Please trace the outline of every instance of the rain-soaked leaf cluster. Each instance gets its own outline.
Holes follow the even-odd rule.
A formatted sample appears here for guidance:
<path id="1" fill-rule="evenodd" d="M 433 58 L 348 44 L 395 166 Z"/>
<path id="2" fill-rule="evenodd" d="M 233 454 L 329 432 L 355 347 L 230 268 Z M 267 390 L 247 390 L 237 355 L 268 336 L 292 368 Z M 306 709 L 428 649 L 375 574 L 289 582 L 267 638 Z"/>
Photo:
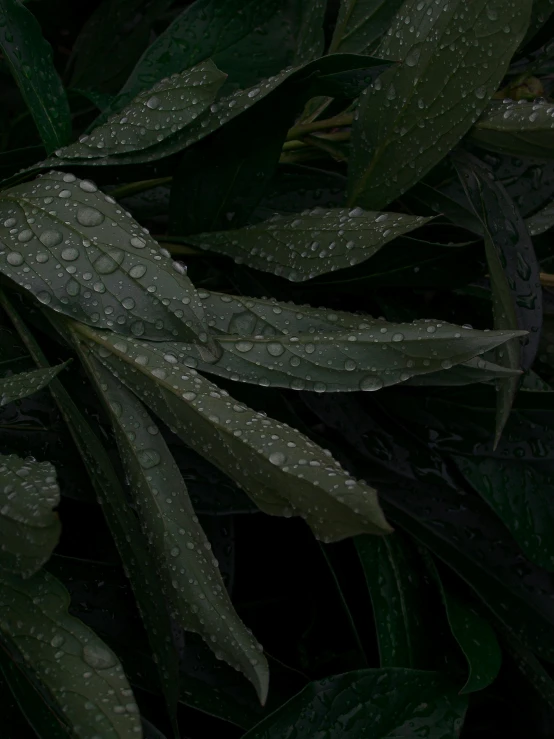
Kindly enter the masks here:
<path id="1" fill-rule="evenodd" d="M 0 0 L 0 64 L 3 87 L 0 151 L 0 696 L 6 739 L 206 739 L 305 739 L 551 737 L 554 720 L 554 201 L 554 1 L 536 0 L 103 0 L 87 3 Z"/>

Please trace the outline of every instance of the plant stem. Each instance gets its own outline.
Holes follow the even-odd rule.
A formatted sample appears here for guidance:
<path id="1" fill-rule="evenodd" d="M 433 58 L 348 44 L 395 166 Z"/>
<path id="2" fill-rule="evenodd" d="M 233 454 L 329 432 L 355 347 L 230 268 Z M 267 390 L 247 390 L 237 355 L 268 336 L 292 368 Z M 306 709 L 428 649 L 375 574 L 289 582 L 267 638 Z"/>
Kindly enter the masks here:
<path id="1" fill-rule="evenodd" d="M 292 127 L 288 132 L 287 137 L 287 141 L 302 138 L 311 133 L 337 127 L 350 126 L 353 122 L 353 113 L 343 113 L 336 116 L 326 119 L 306 123 L 302 123 Z"/>
<path id="2" fill-rule="evenodd" d="M 171 183 L 172 177 L 161 178 L 141 181 L 126 184 L 116 188 L 109 193 L 110 196 L 117 199 L 140 193 L 156 187 L 162 185 Z"/>
<path id="3" fill-rule="evenodd" d="M 540 282 L 542 286 L 549 287 L 554 287 L 554 274 L 546 273 L 540 273 Z"/>

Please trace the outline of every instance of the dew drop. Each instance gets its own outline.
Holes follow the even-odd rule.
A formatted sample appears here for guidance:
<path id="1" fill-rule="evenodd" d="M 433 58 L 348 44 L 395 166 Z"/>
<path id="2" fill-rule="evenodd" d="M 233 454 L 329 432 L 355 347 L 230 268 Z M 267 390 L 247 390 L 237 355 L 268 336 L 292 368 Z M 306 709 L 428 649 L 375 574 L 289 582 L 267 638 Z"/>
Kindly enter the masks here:
<path id="1" fill-rule="evenodd" d="M 137 457 L 139 463 L 143 469 L 148 469 L 152 468 L 156 466 L 160 463 L 161 459 L 160 455 L 156 450 L 152 449 L 145 449 L 138 452 Z"/>
<path id="2" fill-rule="evenodd" d="M 281 452 L 272 452 L 269 457 L 269 461 L 273 464 L 277 466 L 279 466 L 283 465 L 286 461 L 286 455 Z"/>
<path id="3" fill-rule="evenodd" d="M 359 386 L 362 391 L 375 391 L 380 390 L 383 386 L 383 381 L 377 376 L 372 375 L 368 375 L 361 380 Z"/>
<path id="4" fill-rule="evenodd" d="M 40 234 L 39 239 L 44 246 L 48 247 L 52 247 L 57 245 L 63 240 L 63 236 L 61 232 L 53 230 L 45 230 Z"/>
<path id="5" fill-rule="evenodd" d="M 115 655 L 106 648 L 102 646 L 94 644 L 87 644 L 83 649 L 83 658 L 86 663 L 95 669 L 107 669 L 116 665 L 117 661 Z"/>
<path id="6" fill-rule="evenodd" d="M 88 206 L 81 206 L 77 212 L 77 221 L 82 225 L 88 227 L 93 227 L 101 225 L 105 218 L 101 212 L 95 208 Z"/>

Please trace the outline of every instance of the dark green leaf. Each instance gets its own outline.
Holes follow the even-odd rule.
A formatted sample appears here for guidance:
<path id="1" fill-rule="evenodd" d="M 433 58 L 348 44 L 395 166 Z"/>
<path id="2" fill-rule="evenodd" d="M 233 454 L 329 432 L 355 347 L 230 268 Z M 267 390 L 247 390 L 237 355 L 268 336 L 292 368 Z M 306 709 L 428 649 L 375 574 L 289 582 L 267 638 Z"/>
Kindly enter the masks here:
<path id="1" fill-rule="evenodd" d="M 28 396 L 38 391 L 50 383 L 51 381 L 67 364 L 67 362 L 47 369 L 40 369 L 8 376 L 0 379 L 0 407 L 14 401 Z"/>
<path id="2" fill-rule="evenodd" d="M 464 385 L 480 382 L 489 382 L 495 379 L 504 379 L 510 377 L 517 377 L 521 376 L 520 371 L 501 366 L 481 358 L 475 358 L 459 364 L 451 369 L 422 375 L 417 375 L 409 379 L 406 384 L 422 386 L 421 385 L 447 386 Z"/>
<path id="3" fill-rule="evenodd" d="M 194 287 L 165 250 L 161 250 L 145 229 L 120 209 L 112 198 L 101 193 L 91 181 L 77 179 L 74 175 L 53 172 L 28 183 L 3 191 L 0 195 L 0 237 L 2 246 L 0 270 L 23 287 L 31 291 L 40 302 L 75 318 L 121 333 L 130 333 L 156 339 L 199 335 L 201 340 L 208 340 Z"/>
<path id="4" fill-rule="evenodd" d="M 459 694 L 465 694 L 484 689 L 492 683 L 498 675 L 502 662 L 502 653 L 495 633 L 489 622 L 454 592 L 446 588 L 432 559 L 429 555 L 426 560 L 435 580 L 439 587 L 452 633 L 467 659 L 469 671 L 467 681 L 461 689 Z"/>
<path id="5" fill-rule="evenodd" d="M 554 708 L 554 681 L 548 672 L 532 652 L 526 649 L 508 634 L 507 637 L 508 649 L 519 670 L 541 697 L 552 708 Z"/>
<path id="6" fill-rule="evenodd" d="M 539 235 L 549 230 L 554 224 L 554 203 L 550 203 L 536 213 L 525 220 L 525 224 L 530 235 L 533 236 Z"/>
<path id="7" fill-rule="evenodd" d="M 8 651 L 16 661 L 24 659 L 26 667 L 47 693 L 57 712 L 77 736 L 88 737 L 102 736 L 102 739 L 133 739 L 140 737 L 141 731 L 138 709 L 118 658 L 88 627 L 68 613 L 69 596 L 62 584 L 46 572 L 42 572 L 25 581 L 7 574 L 0 577 L 0 604 L 2 611 L 0 634 Z"/>
<path id="8" fill-rule="evenodd" d="M 404 63 L 387 71 L 362 95 L 352 133 L 352 152 L 349 169 L 349 203 L 369 209 L 381 209 L 416 183 L 454 147 L 483 111 L 504 76 L 510 59 L 525 33 L 531 7 L 531 0 L 475 0 L 468 4 L 466 0 L 454 0 L 446 5 L 429 0 L 409 0 L 404 3 L 377 52 L 378 56 L 392 60 L 402 59 Z"/>
<path id="9" fill-rule="evenodd" d="M 241 670 L 254 685 L 263 705 L 267 696 L 269 674 L 267 664 L 259 645 L 236 614 L 226 590 L 209 542 L 197 519 L 181 474 L 158 428 L 137 398 L 123 386 L 99 362 L 84 355 L 97 388 L 102 394 L 109 410 L 120 453 L 140 516 L 141 523 L 150 543 L 164 587 L 174 607 L 177 620 L 183 628 L 199 633 L 218 656 Z"/>
<path id="10" fill-rule="evenodd" d="M 523 46 L 535 36 L 536 34 L 542 27 L 554 11 L 554 0 L 533 0 L 531 19 L 528 30 L 522 45 Z"/>
<path id="11" fill-rule="evenodd" d="M 69 107 L 65 91 L 54 67 L 51 47 L 43 37 L 39 24 L 29 10 L 19 0 L 1 0 L 0 5 L 0 47 L 25 100 L 47 151 L 49 152 L 68 143 L 71 136 L 71 121 Z"/>
<path id="12" fill-rule="evenodd" d="M 240 263 L 296 281 L 308 280 L 322 274 L 355 265 L 367 259 L 394 238 L 425 224 L 429 220 L 422 217 L 393 213 L 379 213 L 354 209 L 322 209 L 318 208 L 295 216 L 275 215 L 269 220 L 237 230 L 207 233 L 188 237 L 187 242 L 205 249 L 230 256 Z"/>
<path id="13" fill-rule="evenodd" d="M 417 555 L 407 540 L 403 539 L 401 534 L 395 533 L 391 536 L 381 539 L 365 536 L 355 538 L 356 549 L 362 565 L 371 598 L 377 634 L 381 667 L 417 667 L 421 665 L 421 656 L 428 645 L 423 637 L 424 603 L 424 589 L 421 574 L 415 562 Z"/>
<path id="14" fill-rule="evenodd" d="M 389 27 L 397 11 L 402 5 L 404 0 L 341 0 L 339 13 L 330 48 L 330 53 L 342 52 L 367 53 L 374 51 L 380 39 Z"/>
<path id="15" fill-rule="evenodd" d="M 325 541 L 337 540 L 359 533 L 383 534 L 391 531 L 380 510 L 375 491 L 349 476 L 329 454 L 297 431 L 237 402 L 194 371 L 176 363 L 174 356 L 160 357 L 152 350 L 153 342 L 121 341 L 110 335 L 75 324 L 74 329 L 81 337 L 94 341 L 96 355 L 171 428 L 187 443 L 234 479 L 253 499 L 264 512 L 274 515 L 302 515 L 310 525 L 317 537 Z"/>
<path id="16" fill-rule="evenodd" d="M 61 531 L 58 515 L 52 510 L 59 505 L 60 495 L 54 467 L 48 462 L 38 462 L 32 459 L 24 460 L 15 455 L 0 455 L 0 476 L 1 482 L 0 505 L 0 529 L 2 545 L 0 552 L 0 569 L 26 577 L 33 575 L 49 558 L 53 550 L 57 546 Z"/>
<path id="17" fill-rule="evenodd" d="M 515 101 L 493 102 L 470 131 L 469 139 L 485 149 L 518 157 L 532 157 L 546 159 L 554 159 L 554 104 L 541 100 L 531 101 L 521 100 L 516 102 Z"/>
<path id="18" fill-rule="evenodd" d="M 428 739 L 451 739 L 459 734 L 464 719 L 467 702 L 437 673 L 395 668 L 381 670 L 373 669 L 354 671 L 311 683 L 281 708 L 248 732 L 243 739 L 284 739 L 294 731 L 294 739 L 312 739 L 319 734 L 329 739 L 355 739 L 366 734 L 374 739 L 393 739 L 397 737 L 424 736 Z"/>

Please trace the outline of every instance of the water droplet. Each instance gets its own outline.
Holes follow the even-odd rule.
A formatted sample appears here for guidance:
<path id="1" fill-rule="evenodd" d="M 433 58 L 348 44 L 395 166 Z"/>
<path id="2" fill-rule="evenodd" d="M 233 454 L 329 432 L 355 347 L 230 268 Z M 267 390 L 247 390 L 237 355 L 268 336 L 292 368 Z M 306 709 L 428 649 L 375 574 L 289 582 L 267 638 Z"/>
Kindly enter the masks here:
<path id="1" fill-rule="evenodd" d="M 383 381 L 377 376 L 369 375 L 361 379 L 359 386 L 362 391 L 375 391 L 380 390 L 383 386 Z"/>
<path id="2" fill-rule="evenodd" d="M 393 342 L 400 342 L 404 340 L 404 335 L 401 333 L 396 333 L 391 336 Z"/>
<path id="3" fill-rule="evenodd" d="M 102 254 L 94 261 L 93 266 L 98 274 L 110 274 L 117 270 L 120 265 L 124 260 L 125 254 L 122 250 L 112 250 L 107 254 Z"/>
<path id="4" fill-rule="evenodd" d="M 253 347 L 254 346 L 252 342 L 248 341 L 238 341 L 235 345 L 235 349 L 239 352 L 244 353 L 249 352 Z"/>
<path id="5" fill-rule="evenodd" d="M 149 108 L 153 110 L 159 107 L 160 103 L 160 99 L 156 96 L 152 96 L 147 100 L 146 105 Z"/>
<path id="6" fill-rule="evenodd" d="M 48 247 L 52 247 L 58 245 L 63 240 L 63 236 L 61 232 L 53 230 L 45 230 L 40 234 L 39 239 L 44 246 Z"/>
<path id="7" fill-rule="evenodd" d="M 23 256 L 18 252 L 9 252 L 6 258 L 8 263 L 12 266 L 20 266 L 24 261 Z"/>
<path id="8" fill-rule="evenodd" d="M 81 189 L 86 192 L 91 193 L 97 192 L 98 189 L 94 182 L 93 182 L 89 180 L 81 180 L 79 183 L 80 190 Z"/>
<path id="9" fill-rule="evenodd" d="M 113 667 L 117 664 L 117 659 L 113 653 L 103 646 L 95 644 L 87 644 L 83 649 L 83 659 L 87 664 L 97 670 L 106 669 Z"/>
<path id="10" fill-rule="evenodd" d="M 19 233 L 17 238 L 19 242 L 25 243 L 29 241 L 33 238 L 33 233 L 30 229 L 27 229 L 23 230 Z"/>
<path id="11" fill-rule="evenodd" d="M 286 455 L 281 452 L 272 452 L 269 457 L 269 461 L 273 464 L 277 466 L 283 465 L 286 461 Z"/>
<path id="12" fill-rule="evenodd" d="M 277 357 L 283 354 L 285 350 L 282 344 L 275 342 L 269 342 L 266 347 L 269 354 L 275 357 Z"/>
<path id="13" fill-rule="evenodd" d="M 101 225 L 105 218 L 101 212 L 95 208 L 88 206 L 81 206 L 77 212 L 77 221 L 82 225 L 88 227 L 93 227 Z"/>
<path id="14" fill-rule="evenodd" d="M 144 248 L 146 244 L 145 240 L 139 237 L 132 237 L 130 241 L 131 245 L 136 248 Z"/>
<path id="15" fill-rule="evenodd" d="M 133 278 L 137 279 L 141 277 L 146 273 L 147 269 L 145 265 L 141 264 L 136 264 L 130 269 L 129 274 Z"/>
<path id="16" fill-rule="evenodd" d="M 142 468 L 147 469 L 153 468 L 159 464 L 161 460 L 159 453 L 153 449 L 146 449 L 139 452 L 138 451 L 137 458 Z"/>
<path id="17" fill-rule="evenodd" d="M 78 259 L 80 255 L 79 251 L 73 247 L 68 247 L 61 252 L 61 256 L 63 260 L 70 261 L 74 261 Z"/>

